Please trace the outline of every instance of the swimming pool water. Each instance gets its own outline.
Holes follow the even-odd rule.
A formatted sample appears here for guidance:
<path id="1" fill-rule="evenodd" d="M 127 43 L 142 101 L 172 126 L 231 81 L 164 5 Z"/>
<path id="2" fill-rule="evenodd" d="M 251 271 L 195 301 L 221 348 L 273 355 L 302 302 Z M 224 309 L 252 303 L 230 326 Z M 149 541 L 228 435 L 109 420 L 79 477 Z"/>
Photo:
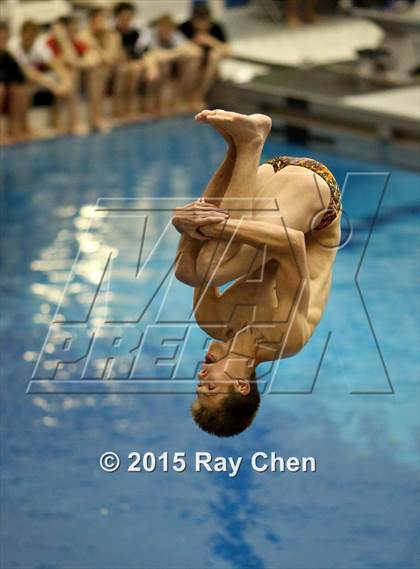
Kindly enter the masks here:
<path id="1" fill-rule="evenodd" d="M 418 512 L 419 485 L 416 440 L 419 432 L 418 389 L 419 364 L 417 277 L 418 245 L 419 179 L 416 173 L 335 156 L 292 145 L 273 134 L 266 145 L 265 159 L 279 154 L 310 155 L 326 163 L 344 188 L 344 208 L 353 230 L 349 243 L 339 251 L 334 271 L 334 283 L 327 310 L 311 342 L 297 356 L 279 364 L 271 394 L 265 396 L 254 426 L 236 439 L 215 440 L 198 430 L 188 415 L 192 394 L 58 394 L 44 390 L 26 395 L 25 391 L 80 246 L 82 262 L 60 309 L 67 319 L 76 319 L 85 312 L 101 267 L 91 262 L 107 242 L 125 252 L 115 264 L 112 295 L 114 310 L 131 314 L 139 305 L 138 294 L 150 295 L 155 290 L 156 274 L 172 260 L 176 245 L 173 237 L 164 242 L 159 257 L 143 276 L 141 292 L 127 275 L 139 241 L 138 221 L 110 222 L 100 217 L 85 237 L 98 198 L 136 199 L 198 196 L 223 155 L 223 145 L 214 132 L 185 118 L 117 130 L 108 136 L 93 135 L 83 139 L 64 139 L 2 150 L 1 169 L 4 213 L 2 239 L 2 332 L 3 350 L 1 396 L 2 480 L 2 567 L 43 569 L 222 568 L 354 569 L 359 568 L 409 569 L 417 566 L 419 553 Z M 316 456 L 317 473 L 257 473 L 244 466 L 234 480 L 222 473 L 169 472 L 105 474 L 98 467 L 98 456 L 108 449 L 126 456 L 131 450 L 185 451 L 189 457 L 197 450 L 225 456 L 243 456 L 245 461 L 258 450 L 289 456 Z M 191 290 L 178 284 L 175 300 L 166 309 L 173 318 L 190 307 Z M 150 227 L 153 239 L 162 232 L 163 218 Z M 374 228 L 371 223 L 380 204 Z"/>

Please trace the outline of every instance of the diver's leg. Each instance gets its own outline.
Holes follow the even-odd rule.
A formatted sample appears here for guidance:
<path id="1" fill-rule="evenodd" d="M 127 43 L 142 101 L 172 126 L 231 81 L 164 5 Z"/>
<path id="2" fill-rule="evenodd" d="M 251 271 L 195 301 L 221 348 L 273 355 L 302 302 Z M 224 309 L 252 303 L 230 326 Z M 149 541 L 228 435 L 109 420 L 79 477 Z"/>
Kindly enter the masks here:
<path id="1" fill-rule="evenodd" d="M 232 136 L 216 121 L 211 124 L 215 129 L 224 139 L 227 144 L 227 150 L 223 161 L 209 182 L 203 193 L 203 198 L 219 207 L 229 187 L 236 162 L 236 145 Z M 222 246 L 217 240 L 212 240 L 208 242 L 202 242 L 196 256 L 196 273 L 202 280 L 211 268 L 210 258 L 216 260 L 215 256 Z M 203 111 L 196 116 L 197 122 L 210 124 L 206 118 L 213 112 L 209 111 Z M 229 258 L 233 258 L 239 250 L 240 246 L 235 244 L 230 246 L 229 250 L 227 251 Z M 227 253 L 222 259 L 227 262 Z M 200 256 L 200 251 L 204 249 L 205 253 Z"/>
<path id="2" fill-rule="evenodd" d="M 222 202 L 222 206 L 231 210 L 232 217 L 241 217 L 244 209 L 252 213 L 253 204 L 257 191 L 257 176 L 262 150 L 266 139 L 271 127 L 271 119 L 264 115 L 253 115 L 249 116 L 217 110 L 209 112 L 206 116 L 206 121 L 215 127 L 221 129 L 234 140 L 236 151 L 236 160 L 230 181 Z"/>
<path id="3" fill-rule="evenodd" d="M 259 163 L 263 146 L 271 127 L 271 119 L 263 115 L 254 115 L 248 116 L 218 110 L 206 114 L 205 121 L 224 130 L 234 141 L 236 152 L 236 157 L 229 183 L 219 207 L 229 210 L 232 217 L 236 218 L 253 216 L 253 206 L 258 189 L 257 178 L 259 170 L 264 177 L 269 176 L 267 164 L 259 169 Z M 221 284 L 253 270 L 263 262 L 263 257 L 256 259 L 256 251 L 252 247 L 214 240 L 203 244 L 197 259 L 197 272 L 203 279 L 212 280 L 214 284 Z"/>
<path id="4" fill-rule="evenodd" d="M 222 131 L 218 131 L 226 141 L 227 145 L 226 153 L 222 162 L 210 180 L 203 193 L 203 198 L 207 199 L 210 202 L 220 207 L 220 203 L 225 194 L 230 183 L 234 168 L 236 159 L 236 147 L 234 143 L 233 138 L 229 136 Z M 200 122 L 199 118 L 195 119 Z"/>
<path id="5" fill-rule="evenodd" d="M 218 168 L 208 183 L 203 193 L 202 197 L 211 203 L 219 207 L 220 202 L 223 197 L 230 182 L 234 167 L 236 158 L 236 148 L 232 137 L 228 135 L 222 130 L 217 129 L 219 133 L 225 140 L 227 144 L 226 152 L 223 160 Z M 198 255 L 201 248 L 205 241 L 199 241 L 192 238 L 187 235 L 183 234 L 179 242 L 177 256 L 183 250 L 183 255 L 179 261 L 184 273 L 196 275 L 196 267 Z M 195 117 L 197 122 L 204 122 L 205 114 L 201 113 Z M 193 268 L 186 265 L 193 264 Z M 201 272 L 205 271 L 203 266 Z"/>
<path id="6" fill-rule="evenodd" d="M 224 159 L 222 163 L 211 179 L 203 193 L 203 198 L 215 198 L 208 200 L 220 207 L 221 198 L 227 196 L 234 203 L 233 197 L 234 191 L 231 187 L 231 180 L 236 161 L 236 142 L 234 136 L 228 132 L 228 129 L 224 126 L 223 121 L 211 120 L 212 117 L 221 113 L 230 114 L 220 110 L 212 111 L 205 110 L 197 114 L 195 118 L 197 122 L 211 125 L 224 139 L 227 144 L 227 151 Z M 256 192 L 257 194 L 274 173 L 271 165 L 265 164 L 257 168 L 256 181 Z M 246 115 L 237 115 L 241 117 Z"/>

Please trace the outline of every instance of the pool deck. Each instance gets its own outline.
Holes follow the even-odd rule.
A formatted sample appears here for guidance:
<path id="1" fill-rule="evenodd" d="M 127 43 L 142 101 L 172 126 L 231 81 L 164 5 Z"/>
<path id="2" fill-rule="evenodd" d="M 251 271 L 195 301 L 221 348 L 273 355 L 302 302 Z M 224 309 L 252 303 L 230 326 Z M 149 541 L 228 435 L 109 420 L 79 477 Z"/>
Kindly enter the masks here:
<path id="1" fill-rule="evenodd" d="M 411 119 L 414 121 L 420 121 L 420 85 L 414 85 L 412 86 L 380 91 L 362 95 L 357 95 L 346 97 L 344 99 L 345 104 L 352 107 L 357 107 L 363 109 Z"/>
<path id="2" fill-rule="evenodd" d="M 400 147 L 397 152 L 391 153 L 407 166 L 418 168 L 420 105 L 420 84 L 415 77 L 401 81 L 386 75 L 372 77 L 363 75 L 357 61 L 357 50 L 377 48 L 383 40 L 385 32 L 375 23 L 366 18 L 344 16 L 334 17 L 322 17 L 316 24 L 290 28 L 264 15 L 260 6 L 226 11 L 225 22 L 233 45 L 234 59 L 223 63 L 221 71 L 222 80 L 214 91 L 215 102 L 245 112 L 263 111 L 272 113 L 279 126 L 288 129 L 306 130 L 312 136 L 335 138 L 339 135 L 361 136 L 371 142 Z"/>

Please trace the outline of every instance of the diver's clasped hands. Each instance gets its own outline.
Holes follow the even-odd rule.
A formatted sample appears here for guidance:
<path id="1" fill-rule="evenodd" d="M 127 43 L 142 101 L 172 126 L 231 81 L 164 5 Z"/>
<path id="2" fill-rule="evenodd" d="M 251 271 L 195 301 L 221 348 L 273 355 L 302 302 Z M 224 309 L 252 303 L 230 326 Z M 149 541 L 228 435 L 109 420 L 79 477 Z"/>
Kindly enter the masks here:
<path id="1" fill-rule="evenodd" d="M 205 241 L 211 238 L 199 232 L 199 228 L 208 225 L 225 223 L 229 217 L 229 211 L 221 209 L 204 198 L 199 199 L 182 207 L 175 208 L 172 219 L 173 226 L 181 233 L 185 233 L 194 239 Z"/>

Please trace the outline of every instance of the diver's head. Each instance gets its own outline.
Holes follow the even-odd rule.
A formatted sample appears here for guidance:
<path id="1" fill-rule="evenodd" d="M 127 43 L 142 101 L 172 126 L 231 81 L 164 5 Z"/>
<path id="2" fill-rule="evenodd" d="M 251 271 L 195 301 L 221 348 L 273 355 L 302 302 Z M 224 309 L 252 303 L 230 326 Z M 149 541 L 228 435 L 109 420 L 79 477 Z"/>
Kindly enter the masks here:
<path id="1" fill-rule="evenodd" d="M 221 437 L 233 436 L 240 433 L 250 426 L 259 408 L 260 400 L 255 373 L 256 363 L 254 359 L 236 354 L 229 350 L 230 344 L 223 342 L 212 342 L 210 346 L 198 375 L 199 382 L 196 389 L 197 397 L 193 403 L 191 409 L 194 420 L 201 429 L 211 434 Z"/>

